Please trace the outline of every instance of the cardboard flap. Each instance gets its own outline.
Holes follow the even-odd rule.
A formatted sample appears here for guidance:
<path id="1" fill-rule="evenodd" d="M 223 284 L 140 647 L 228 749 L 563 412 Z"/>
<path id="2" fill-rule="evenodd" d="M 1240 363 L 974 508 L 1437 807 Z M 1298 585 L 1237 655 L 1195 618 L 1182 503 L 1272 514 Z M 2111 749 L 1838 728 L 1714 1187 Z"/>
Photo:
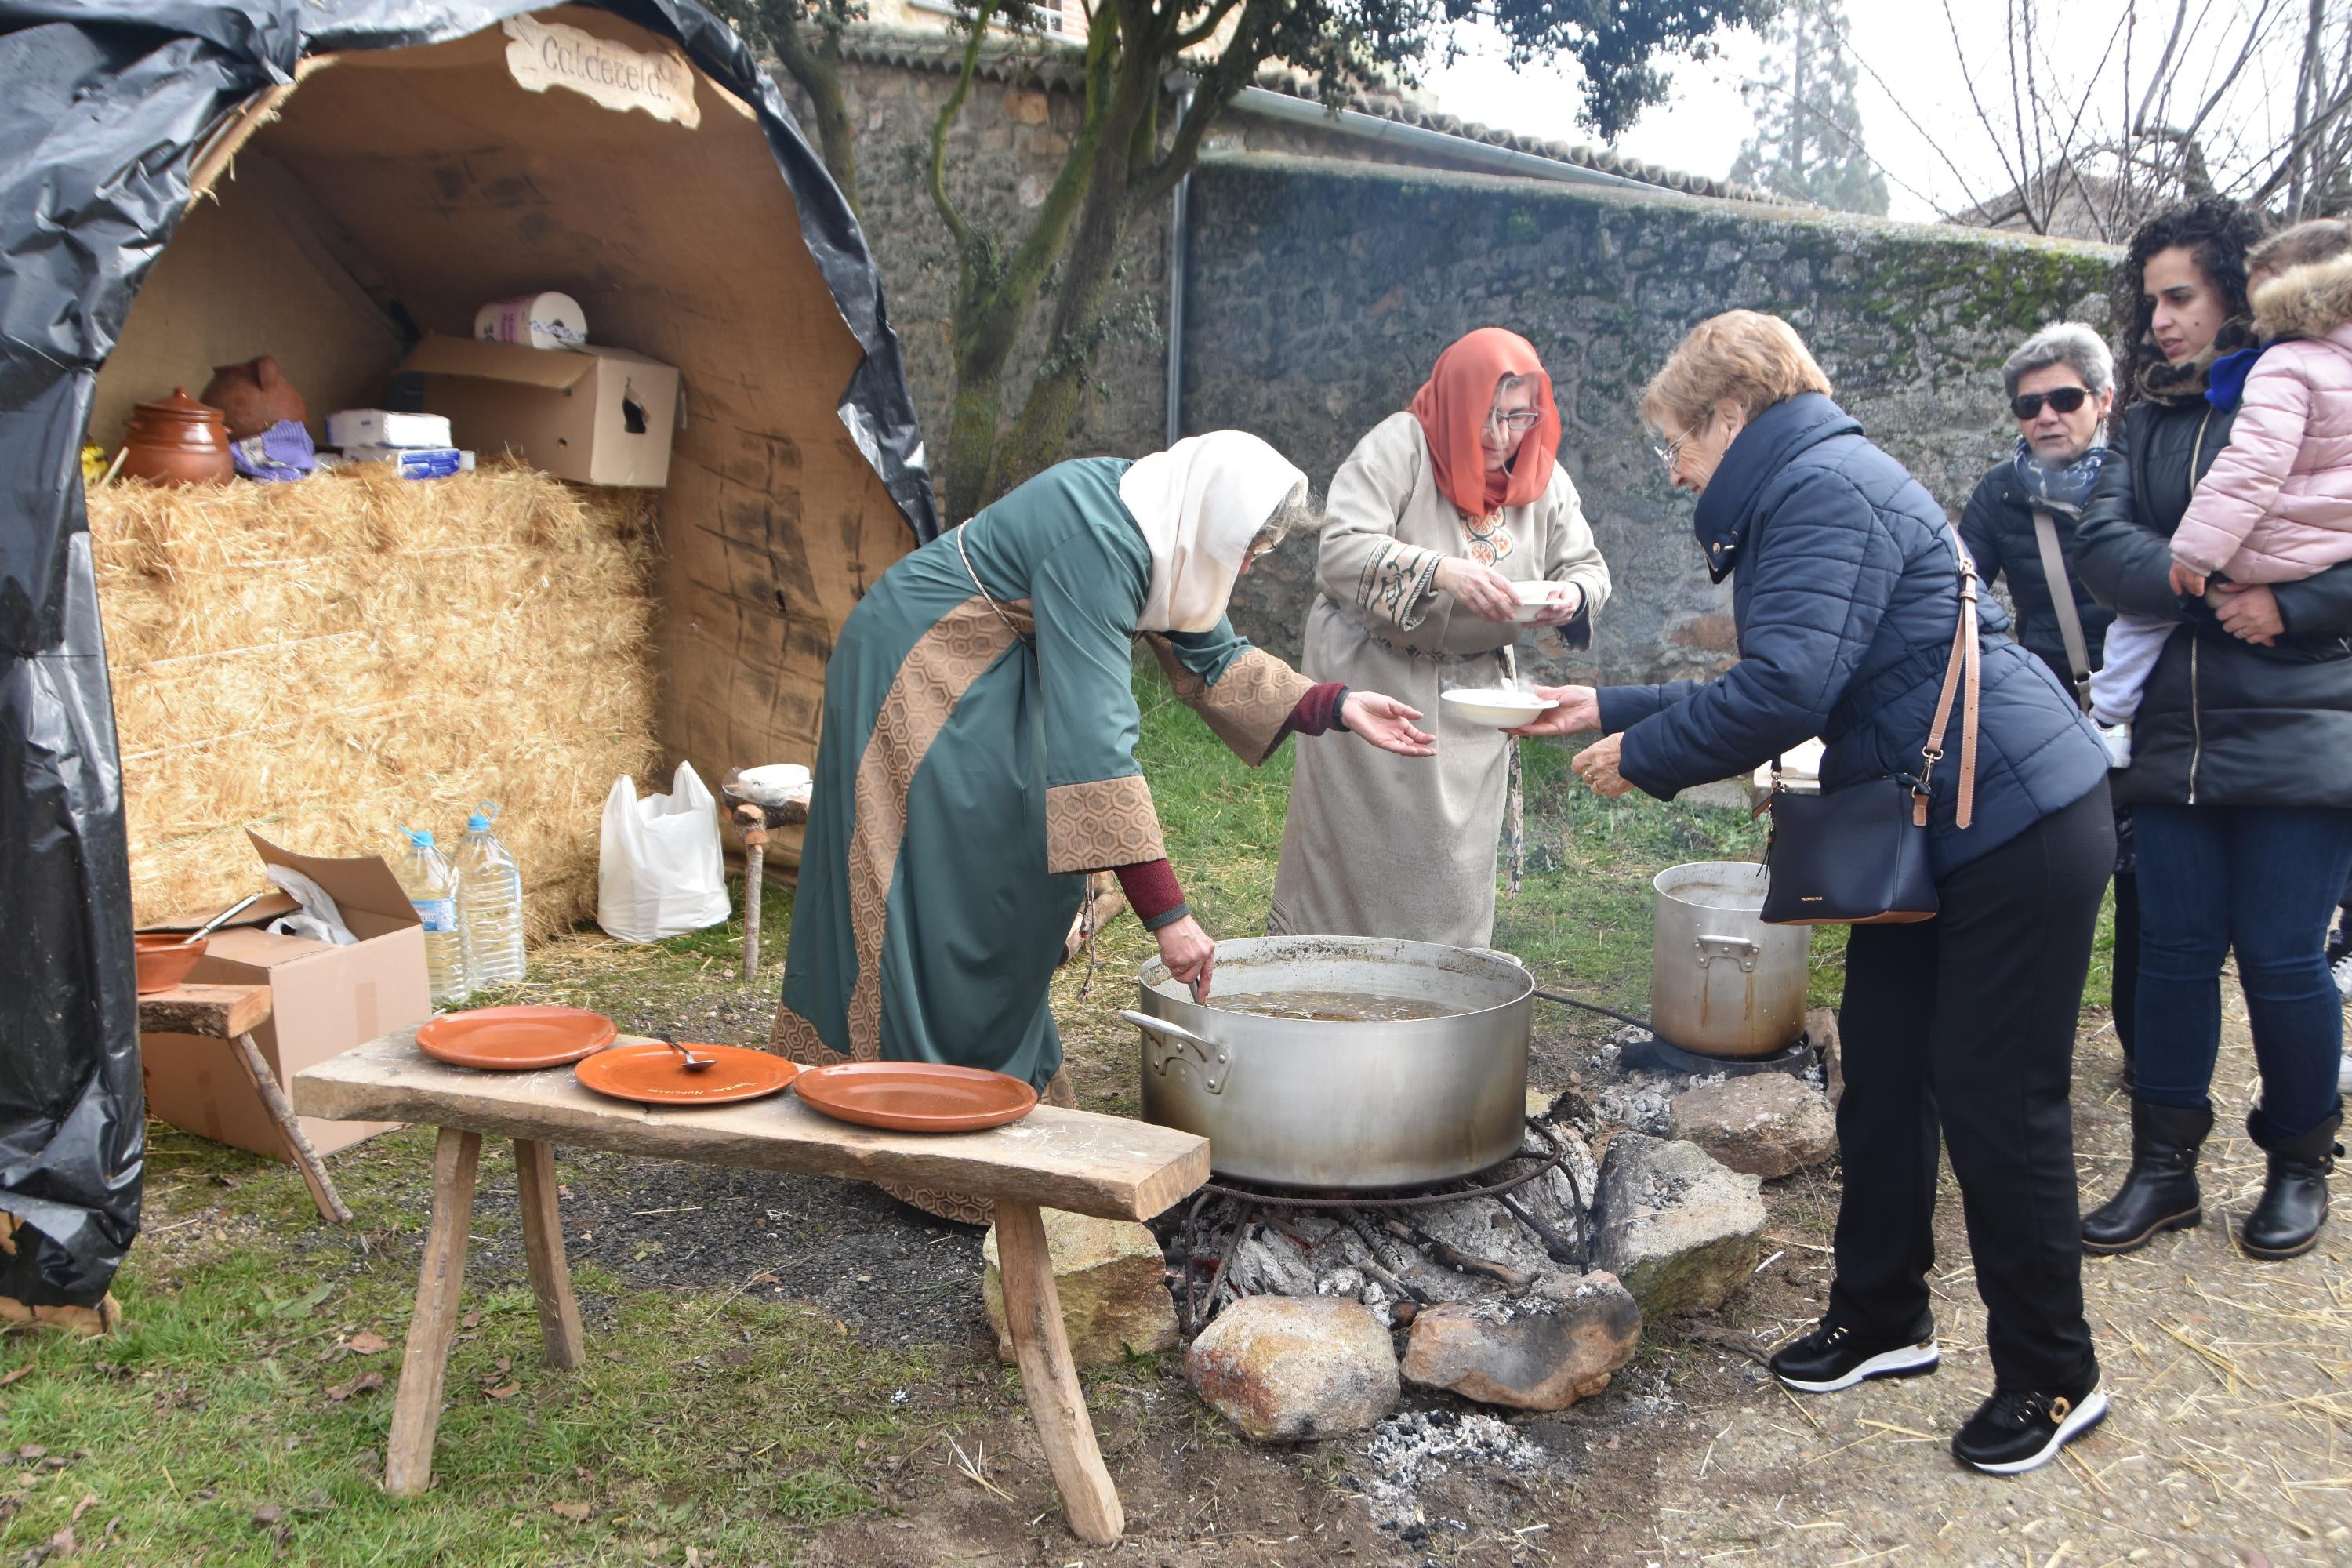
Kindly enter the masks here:
<path id="1" fill-rule="evenodd" d="M 520 344 L 486 342 L 444 335 L 427 335 L 412 352 L 400 368 L 407 373 L 463 376 L 567 392 L 597 369 L 597 358 L 593 353 L 537 349 Z"/>
<path id="2" fill-rule="evenodd" d="M 249 829 L 247 834 L 261 861 L 303 872 L 331 896 L 355 934 L 364 938 L 376 933 L 352 918 L 355 912 L 376 917 L 383 927 L 420 924 L 414 905 L 383 858 L 372 856 L 349 858 L 325 858 L 301 856 L 275 846 Z"/>

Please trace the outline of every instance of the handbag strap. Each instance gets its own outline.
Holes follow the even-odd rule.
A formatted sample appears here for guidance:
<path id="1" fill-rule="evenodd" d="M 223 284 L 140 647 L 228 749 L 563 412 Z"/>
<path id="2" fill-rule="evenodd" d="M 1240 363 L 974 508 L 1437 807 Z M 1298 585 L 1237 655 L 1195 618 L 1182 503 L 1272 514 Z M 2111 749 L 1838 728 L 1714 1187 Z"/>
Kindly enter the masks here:
<path id="1" fill-rule="evenodd" d="M 2090 670 L 2087 644 L 2053 516 L 2045 508 L 2031 508 L 2040 557 L 2079 703 L 2086 711 L 2090 706 L 2089 685 Z"/>
<path id="2" fill-rule="evenodd" d="M 1934 766 L 1945 754 L 1944 743 L 1957 698 L 1960 712 L 1960 768 L 1955 817 L 1956 826 L 1964 829 L 1971 826 L 1979 731 L 1979 657 L 1978 636 L 1978 578 L 1973 562 L 1955 534 L 1952 541 L 1958 565 L 1959 608 L 1952 650 L 1927 741 L 1923 750 L 1925 766 L 1914 794 L 1914 822 L 1920 826 L 1927 826 Z"/>

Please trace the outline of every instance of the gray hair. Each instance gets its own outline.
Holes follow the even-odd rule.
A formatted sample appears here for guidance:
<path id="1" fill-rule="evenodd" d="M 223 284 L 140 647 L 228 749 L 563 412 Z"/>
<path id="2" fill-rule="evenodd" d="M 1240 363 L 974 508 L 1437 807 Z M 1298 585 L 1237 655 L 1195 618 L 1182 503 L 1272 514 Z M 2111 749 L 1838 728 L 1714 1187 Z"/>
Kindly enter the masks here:
<path id="1" fill-rule="evenodd" d="M 2078 321 L 2063 321 L 2045 326 L 2027 339 L 2002 364 L 2005 395 L 2015 398 L 2021 377 L 2039 370 L 2062 363 L 2075 369 L 2088 390 L 2095 395 L 2105 395 L 2113 386 L 2114 361 L 2108 346 L 2094 328 Z"/>
<path id="2" fill-rule="evenodd" d="M 1252 541 L 1247 553 L 1253 557 L 1276 548 L 1292 532 L 1313 533 L 1320 530 L 1325 521 L 1314 500 L 1308 483 L 1302 479 L 1275 510 Z"/>

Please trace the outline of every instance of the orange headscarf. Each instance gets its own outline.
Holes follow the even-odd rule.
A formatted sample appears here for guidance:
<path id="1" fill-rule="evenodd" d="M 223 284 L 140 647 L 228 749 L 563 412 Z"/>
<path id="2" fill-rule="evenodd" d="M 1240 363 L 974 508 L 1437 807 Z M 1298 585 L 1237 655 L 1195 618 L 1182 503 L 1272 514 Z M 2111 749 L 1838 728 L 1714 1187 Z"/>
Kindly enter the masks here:
<path id="1" fill-rule="evenodd" d="M 1527 506 L 1541 496 L 1551 479 L 1561 429 L 1549 380 L 1532 344 L 1509 330 L 1491 327 L 1475 330 L 1444 350 L 1409 406 L 1425 434 L 1439 489 L 1463 513 L 1482 518 L 1503 507 Z M 1493 405 L 1496 385 L 1506 376 L 1528 376 L 1535 385 L 1538 420 L 1522 439 L 1511 463 L 1500 473 L 1486 472 L 1480 433 Z"/>

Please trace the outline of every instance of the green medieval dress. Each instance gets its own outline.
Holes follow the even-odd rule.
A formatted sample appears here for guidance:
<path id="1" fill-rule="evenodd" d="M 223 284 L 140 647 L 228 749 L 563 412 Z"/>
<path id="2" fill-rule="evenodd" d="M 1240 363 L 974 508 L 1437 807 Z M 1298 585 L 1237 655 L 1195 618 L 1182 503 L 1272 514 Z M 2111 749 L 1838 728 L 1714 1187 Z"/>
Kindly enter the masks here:
<path id="1" fill-rule="evenodd" d="M 796 1061 L 918 1060 L 1003 1070 L 1045 1091 L 1063 1059 L 1047 994 L 1091 871 L 1163 858 L 1162 830 L 1135 756 L 1140 717 L 1131 687 L 1131 649 L 1153 572 L 1150 546 L 1118 493 L 1127 461 L 1095 458 L 1058 464 L 892 567 L 847 618 L 827 669 L 824 726 L 773 1043 Z M 1252 766 L 1270 755 L 1309 681 L 1220 622 L 1209 632 L 1144 634 L 1185 702 Z"/>

